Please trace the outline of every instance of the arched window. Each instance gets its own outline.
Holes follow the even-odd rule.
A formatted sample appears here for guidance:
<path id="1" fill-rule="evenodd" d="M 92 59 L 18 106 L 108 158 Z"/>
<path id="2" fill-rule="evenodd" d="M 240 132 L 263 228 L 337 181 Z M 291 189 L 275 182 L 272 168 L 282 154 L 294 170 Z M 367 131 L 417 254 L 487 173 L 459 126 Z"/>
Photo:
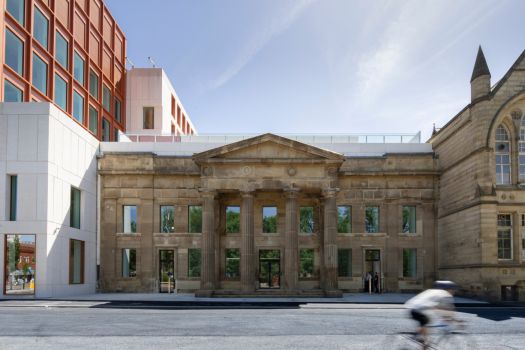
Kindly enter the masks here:
<path id="1" fill-rule="evenodd" d="M 524 116 L 521 120 L 520 132 L 519 147 L 519 178 L 520 182 L 525 182 L 525 118 Z"/>
<path id="2" fill-rule="evenodd" d="M 511 163 L 510 150 L 510 143 L 508 133 L 504 126 L 499 126 L 496 130 L 495 154 L 496 160 L 496 184 L 510 184 Z"/>

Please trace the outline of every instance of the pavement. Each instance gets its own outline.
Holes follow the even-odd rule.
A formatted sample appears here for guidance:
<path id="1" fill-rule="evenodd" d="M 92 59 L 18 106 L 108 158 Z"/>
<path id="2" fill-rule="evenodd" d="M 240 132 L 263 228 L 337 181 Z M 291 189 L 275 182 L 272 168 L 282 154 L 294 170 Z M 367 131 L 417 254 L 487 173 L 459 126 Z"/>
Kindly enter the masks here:
<path id="1" fill-rule="evenodd" d="M 196 297 L 191 293 L 96 293 L 90 294 L 59 298 L 38 299 L 25 297 L 21 298 L 16 297 L 0 299 L 0 307 L 59 307 L 84 308 L 88 307 L 149 308 L 153 307 L 162 308 L 219 308 L 230 307 L 259 308 L 284 307 L 319 308 L 402 308 L 404 303 L 416 294 L 392 293 L 378 294 L 356 293 L 348 293 L 339 298 L 308 297 L 304 298 L 290 297 L 227 297 L 223 298 L 219 297 L 209 298 Z M 491 306 L 487 302 L 474 299 L 455 297 L 456 306 Z"/>

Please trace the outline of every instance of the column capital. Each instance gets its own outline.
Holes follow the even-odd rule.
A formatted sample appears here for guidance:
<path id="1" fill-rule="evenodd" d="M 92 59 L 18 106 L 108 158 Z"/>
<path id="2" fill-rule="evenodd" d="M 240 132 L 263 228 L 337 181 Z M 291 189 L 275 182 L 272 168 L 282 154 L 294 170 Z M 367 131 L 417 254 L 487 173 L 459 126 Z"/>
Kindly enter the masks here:
<path id="1" fill-rule="evenodd" d="M 323 197 L 328 198 L 330 198 L 335 197 L 340 190 L 339 188 L 326 188 L 328 189 L 323 189 L 322 192 Z"/>
<path id="2" fill-rule="evenodd" d="M 253 198 L 255 194 L 255 190 L 240 190 L 241 197 L 244 198 Z"/>
<path id="3" fill-rule="evenodd" d="M 298 188 L 293 187 L 289 187 L 284 189 L 283 189 L 285 197 L 288 198 L 297 198 L 300 191 L 300 189 Z"/>
<path id="4" fill-rule="evenodd" d="M 213 198 L 217 197 L 218 193 L 215 189 L 203 188 L 199 188 L 198 190 L 204 198 L 205 197 L 209 197 Z"/>

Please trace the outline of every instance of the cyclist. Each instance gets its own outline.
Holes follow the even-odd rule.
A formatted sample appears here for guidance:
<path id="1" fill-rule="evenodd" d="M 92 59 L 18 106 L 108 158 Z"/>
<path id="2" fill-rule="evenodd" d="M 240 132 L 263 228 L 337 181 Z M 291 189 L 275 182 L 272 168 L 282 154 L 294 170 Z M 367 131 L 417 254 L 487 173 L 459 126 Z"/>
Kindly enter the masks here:
<path id="1" fill-rule="evenodd" d="M 434 284 L 434 288 L 424 291 L 410 299 L 405 303 L 405 307 L 409 309 L 413 320 L 418 321 L 419 325 L 417 332 L 419 336 L 418 340 L 426 345 L 428 332 L 427 327 L 432 311 L 440 310 L 443 311 L 443 318 L 448 322 L 454 321 L 454 302 L 453 295 L 458 287 L 453 281 L 436 281 Z"/>

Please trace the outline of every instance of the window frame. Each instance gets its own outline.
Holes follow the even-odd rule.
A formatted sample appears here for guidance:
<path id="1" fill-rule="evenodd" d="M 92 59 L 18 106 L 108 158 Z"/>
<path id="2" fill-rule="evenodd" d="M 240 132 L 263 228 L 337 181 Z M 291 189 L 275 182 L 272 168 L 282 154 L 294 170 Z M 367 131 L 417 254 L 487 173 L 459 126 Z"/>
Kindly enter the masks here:
<path id="1" fill-rule="evenodd" d="M 227 205 L 226 204 L 224 214 L 225 212 L 225 233 L 228 234 L 237 234 L 241 233 L 241 226 L 240 222 L 241 218 L 241 207 L 238 205 Z M 229 222 L 228 224 L 229 213 L 236 214 L 237 217 L 238 215 L 238 222 L 235 226 L 230 228 Z M 229 211 L 230 208 L 238 208 L 238 212 L 234 211 Z M 238 224 L 238 228 L 236 230 L 232 231 L 232 229 L 237 227 Z"/>
<path id="2" fill-rule="evenodd" d="M 500 124 L 496 129 L 495 134 L 494 149 L 495 163 L 495 167 L 496 185 L 503 185 L 503 186 L 512 184 L 512 146 L 511 137 L 510 133 L 508 129 L 504 124 Z M 506 178 L 504 170 L 508 166 L 508 178 Z M 509 160 L 504 163 L 505 156 Z M 507 144 L 507 149 L 505 150 L 504 144 Z M 504 135 L 499 131 L 503 129 Z"/>
<path id="3" fill-rule="evenodd" d="M 103 142 L 110 142 L 111 140 L 111 124 L 109 120 L 105 117 L 102 117 L 102 133 L 101 137 Z"/>
<path id="4" fill-rule="evenodd" d="M 159 228 L 161 233 L 174 233 L 175 231 L 175 206 L 173 205 L 160 205 L 159 211 L 160 215 L 160 220 L 159 222 L 160 226 Z M 163 208 L 171 208 L 172 217 L 171 218 L 172 222 L 172 226 L 166 231 L 164 230 L 163 217 Z"/>
<path id="5" fill-rule="evenodd" d="M 73 100 L 72 115 L 75 120 L 79 123 L 83 125 L 84 123 L 84 118 L 85 100 L 85 96 L 84 96 L 75 89 L 73 89 Z M 79 96 L 77 97 L 79 97 L 82 103 L 80 111 L 81 113 L 80 120 L 77 116 L 75 112 L 76 103 L 75 102 L 75 97 Z"/>
<path id="6" fill-rule="evenodd" d="M 35 40 L 40 45 L 47 51 L 49 50 L 49 42 L 50 22 L 51 22 L 49 18 L 45 15 L 45 11 L 43 11 L 40 7 L 35 4 L 34 6 L 33 17 L 32 36 Z M 37 24 L 36 26 L 37 17 L 37 13 L 38 13 L 45 19 L 46 23 L 46 34 L 45 43 L 42 43 L 39 39 L 39 35 L 36 34 Z"/>
<path id="7" fill-rule="evenodd" d="M 153 130 L 155 127 L 155 110 L 154 106 L 143 106 L 143 130 Z M 148 116 L 147 111 L 152 111 L 151 114 L 151 125 L 149 125 L 149 120 Z"/>
<path id="8" fill-rule="evenodd" d="M 402 265 L 403 271 L 403 275 L 402 275 L 404 279 L 417 279 L 418 274 L 417 261 L 418 261 L 417 254 L 417 248 L 402 248 L 402 257 L 403 261 Z M 406 252 L 410 252 L 412 254 L 405 255 Z M 413 266 L 413 272 L 411 270 Z"/>
<path id="9" fill-rule="evenodd" d="M 352 249 L 350 248 L 339 248 L 338 251 L 338 278 L 352 278 L 353 274 L 352 253 Z M 346 251 L 349 253 L 348 262 L 347 268 L 348 272 L 346 275 L 342 274 L 342 268 L 343 264 L 341 264 L 341 260 L 342 254 L 340 253 L 344 251 Z"/>
<path id="10" fill-rule="evenodd" d="M 278 208 L 279 207 L 275 206 L 266 205 L 261 207 L 262 219 L 262 223 L 261 221 L 262 227 L 262 233 L 271 234 L 277 234 L 279 230 L 278 227 Z M 275 230 L 272 232 L 266 229 L 270 226 L 270 222 L 265 224 L 265 219 L 270 218 L 271 218 L 274 217 L 275 219 Z M 275 214 L 270 216 L 266 215 L 265 214 L 265 209 L 267 209 L 268 208 L 274 208 L 275 210 Z"/>
<path id="11" fill-rule="evenodd" d="M 187 226 L 188 233 L 193 234 L 201 234 L 202 232 L 202 205 L 188 205 L 188 228 Z M 196 207 L 200 208 L 200 230 L 197 232 L 190 229 L 191 227 L 191 208 L 194 208 L 192 207 Z"/>
<path id="12" fill-rule="evenodd" d="M 32 60 L 31 84 L 34 87 L 42 94 L 46 96 L 48 96 L 49 90 L 49 71 L 50 66 L 48 61 L 42 57 L 35 51 L 33 51 L 32 54 L 33 55 Z M 44 73 L 45 81 L 45 90 L 42 90 L 35 81 L 35 76 L 39 76 L 35 73 L 35 67 L 38 66 L 34 63 L 37 62 L 41 62 L 45 67 L 45 75 Z M 40 61 L 35 61 L 35 59 L 39 60 Z"/>
<path id="13" fill-rule="evenodd" d="M 85 80 L 86 66 L 86 59 L 80 54 L 79 54 L 77 50 L 74 50 L 73 59 L 73 70 L 72 74 L 74 79 L 75 80 L 83 87 L 85 87 L 85 83 L 86 79 Z M 80 63 L 81 61 L 82 65 L 78 65 L 77 63 Z M 81 67 L 81 72 L 78 71 L 80 67 Z M 79 80 L 80 77 L 83 80 Z M 76 74 L 78 72 L 80 75 Z"/>
<path id="14" fill-rule="evenodd" d="M 380 231 L 380 206 L 378 205 L 367 205 L 366 204 L 364 213 L 365 215 L 364 221 L 365 225 L 365 232 L 368 233 L 379 233 Z M 375 230 L 373 231 L 369 230 L 370 224 L 368 224 L 367 213 L 368 210 L 371 209 L 375 209 L 373 208 L 377 209 L 377 226 Z"/>
<path id="15" fill-rule="evenodd" d="M 4 101 L 2 102 L 23 102 L 24 100 L 24 89 L 15 84 L 10 80 L 8 79 L 4 79 Z M 6 101 L 6 95 L 7 97 L 6 90 L 7 90 L 6 87 L 7 86 L 10 85 L 10 88 L 13 88 L 17 90 L 20 94 L 20 100 L 14 101 Z"/>
<path id="16" fill-rule="evenodd" d="M 85 242 L 81 240 L 74 239 L 70 239 L 69 252 L 69 284 L 84 284 L 85 282 Z M 80 280 L 77 282 L 75 282 L 75 262 L 74 258 L 75 245 L 76 241 L 80 243 Z"/>
<path id="17" fill-rule="evenodd" d="M 68 104 L 68 83 L 56 70 L 54 78 L 55 79 L 54 88 L 54 96 L 53 100 L 57 106 L 59 106 L 63 111 L 67 112 Z M 60 80 L 65 83 L 65 106 L 62 106 L 57 100 L 57 90 L 58 92 L 57 85 L 57 81 L 61 81 Z"/>
<path id="18" fill-rule="evenodd" d="M 224 278 L 228 280 L 240 280 L 241 270 L 240 272 L 241 252 L 240 248 L 226 248 L 225 251 L 225 257 L 224 274 Z M 236 270 L 236 274 L 231 276 L 228 275 L 228 272 L 230 263 L 232 263 L 234 266 Z M 238 253 L 238 257 L 228 257 L 228 252 L 232 252 L 233 251 L 237 251 Z"/>
<path id="19" fill-rule="evenodd" d="M 513 259 L 513 215 L 510 213 L 497 213 L 497 255 L 498 261 L 512 261 Z M 500 225 L 500 217 L 507 215 L 509 219 L 508 221 L 509 225 Z M 499 244 L 503 243 L 503 242 L 508 240 L 509 244 L 508 248 Z M 508 233 L 508 237 L 503 237 L 499 234 L 505 233 L 504 232 Z M 505 257 L 505 252 L 509 252 L 509 257 Z M 499 253 L 503 253 L 502 255 Z"/>
<path id="20" fill-rule="evenodd" d="M 21 18 L 19 18 L 19 14 L 14 14 L 9 11 L 9 3 L 12 1 L 8 0 L 6 2 L 6 4 L 5 11 L 18 23 L 23 27 L 25 27 L 26 5 L 27 5 L 25 0 L 21 0 L 22 4 Z"/>
<path id="21" fill-rule="evenodd" d="M 59 30 L 55 30 L 55 59 L 64 69 L 69 70 L 69 42 L 66 38 Z M 65 65 L 59 55 L 59 42 L 58 38 L 61 38 L 65 44 Z"/>
<path id="22" fill-rule="evenodd" d="M 121 251 L 121 277 L 125 279 L 134 278 L 136 278 L 138 274 L 137 253 L 138 249 L 134 248 L 122 248 Z M 127 269 L 126 270 L 124 265 L 125 261 L 124 258 L 126 250 L 127 251 L 129 251 L 129 256 Z M 127 274 L 126 276 L 124 272 L 127 270 Z M 132 269 L 132 266 L 134 266 L 134 269 Z M 133 251 L 133 256 L 132 254 Z"/>
<path id="23" fill-rule="evenodd" d="M 18 175 L 14 174 L 8 174 L 8 196 L 7 221 L 17 221 L 18 194 Z"/>
<path id="24" fill-rule="evenodd" d="M 299 206 L 299 212 L 298 233 L 304 235 L 312 235 L 315 231 L 315 207 L 312 205 L 307 205 L 303 206 Z M 303 225 L 303 222 L 302 215 L 307 212 L 306 209 L 311 209 L 311 223 L 309 219 L 308 222 Z M 306 226 L 304 225 L 308 225 L 308 230 L 304 230 L 302 229 Z"/>
<path id="25" fill-rule="evenodd" d="M 4 64 L 8 66 L 11 70 L 21 77 L 24 77 L 25 69 L 25 62 L 26 46 L 25 40 L 18 35 L 17 32 L 6 26 L 4 32 Z M 17 66 L 20 65 L 19 69 L 12 67 L 7 61 L 8 43 L 7 36 L 8 38 L 8 33 L 21 43 L 21 51 L 18 45 L 16 49 L 17 59 Z M 21 53 L 21 60 L 18 56 L 19 53 Z"/>
<path id="26" fill-rule="evenodd" d="M 89 70 L 89 88 L 88 86 L 89 93 L 92 97 L 98 101 L 99 101 L 99 97 L 100 75 L 98 75 L 91 67 Z"/>
<path id="27" fill-rule="evenodd" d="M 299 266 L 298 267 L 298 275 L 299 280 L 309 280 L 316 279 L 315 258 L 315 248 L 304 247 L 299 249 L 298 254 L 299 261 L 298 262 Z M 303 271 L 303 266 L 307 263 L 311 264 L 311 271 Z M 311 252 L 311 257 L 303 257 L 303 252 L 307 251 Z"/>
<path id="28" fill-rule="evenodd" d="M 138 230 L 138 206 L 133 204 L 126 204 L 122 205 L 122 233 L 127 234 L 137 234 Z M 130 207 L 129 219 L 130 219 L 129 225 L 126 225 L 126 208 Z M 134 222 L 132 219 L 132 213 L 131 209 L 134 208 Z M 128 232 L 127 227 L 129 227 L 129 231 Z M 135 224 L 133 227 L 133 223 Z"/>
<path id="29" fill-rule="evenodd" d="M 202 271 L 202 262 L 201 264 L 202 258 L 202 252 L 201 248 L 188 248 L 188 262 L 187 267 L 188 265 L 187 273 L 187 277 L 190 279 L 198 279 L 201 277 Z M 190 274 L 190 270 L 191 272 L 193 267 L 191 264 L 192 259 L 191 254 L 191 252 L 198 252 L 199 256 L 196 260 L 196 261 L 198 265 L 198 274 Z"/>
<path id="30" fill-rule="evenodd" d="M 350 205 L 340 205 L 338 206 L 337 207 L 337 233 L 343 235 L 352 233 L 352 206 Z M 347 209 L 348 217 L 348 222 L 346 225 L 346 231 L 342 230 L 344 218 L 342 220 L 341 215 L 341 213 L 340 208 L 345 208 Z"/>
<path id="31" fill-rule="evenodd" d="M 401 232 L 404 234 L 417 234 L 417 207 L 414 205 L 403 205 L 401 209 L 402 217 L 402 221 Z M 408 223 L 406 223 L 410 226 L 406 230 L 405 219 L 405 209 L 409 209 Z M 413 220 L 413 230 L 412 232 L 410 227 Z M 410 218 L 411 214 L 413 214 L 413 219 Z"/>
<path id="32" fill-rule="evenodd" d="M 88 130 L 96 136 L 98 136 L 98 132 L 99 126 L 98 128 L 99 116 L 98 109 L 94 106 L 91 104 L 89 104 L 88 109 L 88 119 L 89 117 L 88 124 Z M 95 111 L 93 112 L 96 113 L 96 117 L 95 119 L 96 123 L 93 125 L 91 111 Z M 93 126 L 95 130 L 93 130 Z"/>
<path id="33" fill-rule="evenodd" d="M 82 191 L 75 187 L 71 186 L 70 195 L 70 227 L 72 228 L 81 229 L 81 225 L 82 221 L 81 219 L 82 211 L 81 213 L 82 203 Z M 78 202 L 76 196 L 78 194 Z M 76 204 L 74 203 L 79 203 L 78 204 L 78 208 Z"/>

